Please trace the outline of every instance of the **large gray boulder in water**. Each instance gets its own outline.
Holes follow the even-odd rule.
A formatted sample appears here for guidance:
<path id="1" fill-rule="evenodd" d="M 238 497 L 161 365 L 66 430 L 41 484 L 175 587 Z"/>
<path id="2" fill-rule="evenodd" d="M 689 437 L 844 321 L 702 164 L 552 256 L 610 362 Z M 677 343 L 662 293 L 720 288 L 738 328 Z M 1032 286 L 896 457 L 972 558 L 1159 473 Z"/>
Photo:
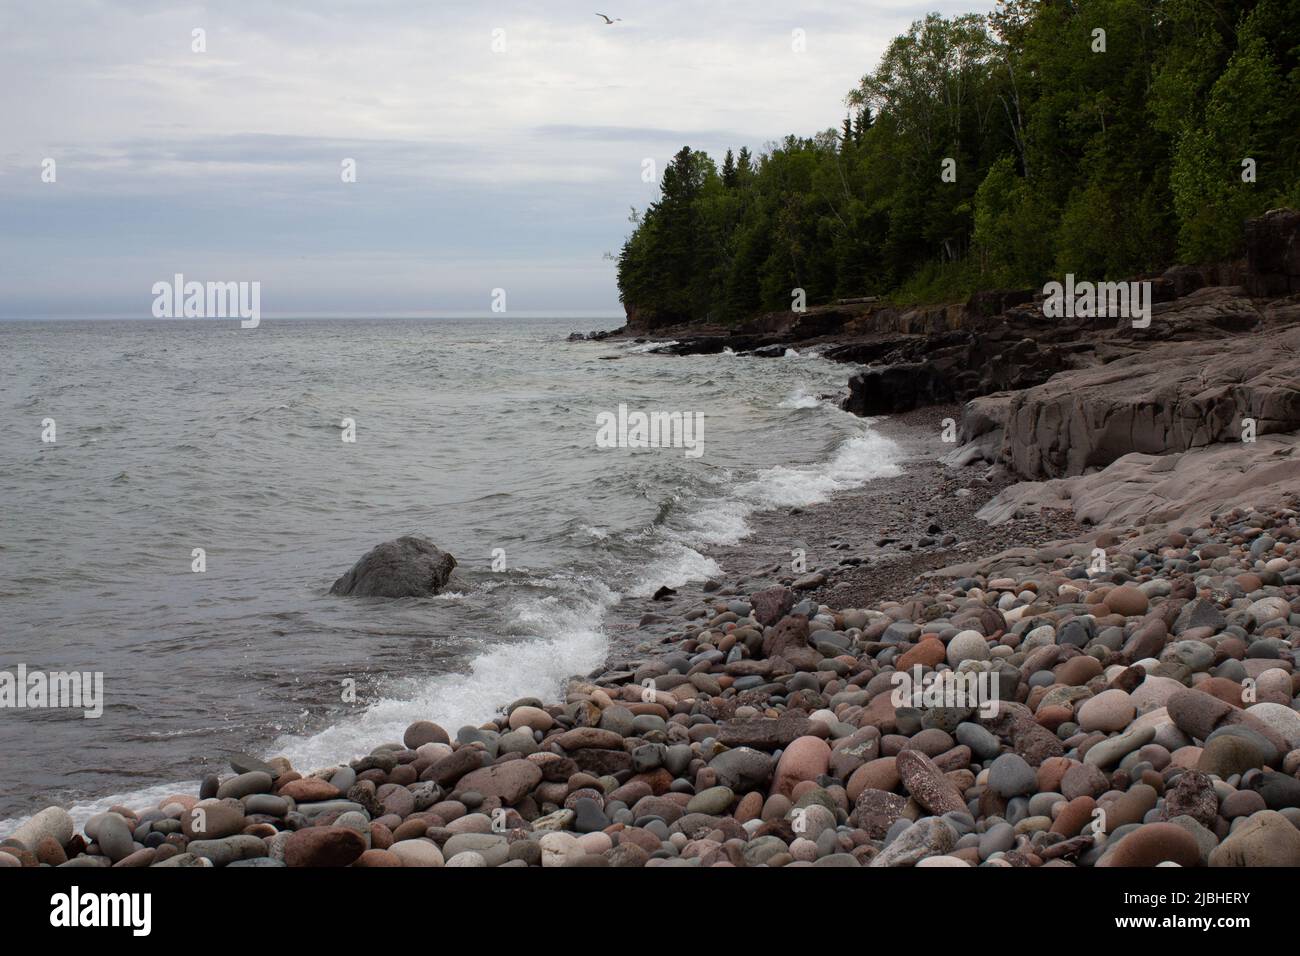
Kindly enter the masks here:
<path id="1" fill-rule="evenodd" d="M 350 596 L 395 598 L 436 594 L 446 583 L 456 564 L 454 557 L 423 537 L 405 536 L 380 544 L 367 553 L 347 572 L 336 580 L 331 588 L 330 594 Z"/>

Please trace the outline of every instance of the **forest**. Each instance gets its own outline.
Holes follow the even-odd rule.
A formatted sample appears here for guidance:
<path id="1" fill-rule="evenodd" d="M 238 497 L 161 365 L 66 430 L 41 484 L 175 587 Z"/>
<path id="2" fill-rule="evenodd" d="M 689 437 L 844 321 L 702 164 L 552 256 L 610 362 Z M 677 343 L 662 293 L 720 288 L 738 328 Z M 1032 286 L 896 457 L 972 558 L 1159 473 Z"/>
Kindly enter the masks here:
<path id="1" fill-rule="evenodd" d="M 789 135 L 758 152 L 728 149 L 721 162 L 685 145 L 664 169 L 658 200 L 632 217 L 635 225 L 619 256 L 618 282 L 623 305 L 643 323 L 708 322 L 732 324 L 762 312 L 789 309 L 799 289 L 810 305 L 875 294 L 903 304 L 955 300 L 981 289 L 1028 288 L 1068 274 L 1096 281 L 1154 273 L 1175 263 L 1220 262 L 1241 255 L 1243 221 L 1276 206 L 1300 207 L 1300 0 L 1005 0 L 987 15 L 928 16 L 891 41 L 877 67 L 846 95 L 843 125 L 808 137 Z"/>

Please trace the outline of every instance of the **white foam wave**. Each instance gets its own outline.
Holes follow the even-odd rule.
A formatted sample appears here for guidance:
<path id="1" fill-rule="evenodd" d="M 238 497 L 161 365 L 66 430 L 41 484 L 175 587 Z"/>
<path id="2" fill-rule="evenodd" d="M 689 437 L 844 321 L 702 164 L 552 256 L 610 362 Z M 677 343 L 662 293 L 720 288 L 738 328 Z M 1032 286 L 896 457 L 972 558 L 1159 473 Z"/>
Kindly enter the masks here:
<path id="1" fill-rule="evenodd" d="M 801 388 L 797 388 L 779 403 L 777 407 L 789 409 L 806 409 L 819 407 L 824 404 L 820 399 Z"/>
<path id="2" fill-rule="evenodd" d="M 680 541 L 671 541 L 664 544 L 662 555 L 648 564 L 637 579 L 627 590 L 631 596 L 643 597 L 652 595 L 660 586 L 679 587 L 689 581 L 707 579 L 721 574 L 722 570 L 715 560 L 702 554 Z"/>
<path id="3" fill-rule="evenodd" d="M 777 466 L 764 470 L 751 481 L 740 486 L 736 491 L 740 497 L 769 508 L 804 507 L 827 500 L 836 492 L 855 488 L 879 478 L 897 476 L 903 472 L 900 466 L 901 450 L 895 442 L 868 429 L 853 436 L 841 444 L 829 461 L 813 465 Z"/>
<path id="4" fill-rule="evenodd" d="M 196 795 L 201 781 L 193 781 L 162 784 L 127 793 L 115 794 L 83 803 L 75 804 L 66 808 L 73 819 L 75 825 L 79 830 L 93 816 L 115 806 L 124 806 L 137 811 L 155 807 L 166 797 L 179 794 Z M 8 835 L 30 818 L 25 816 L 0 820 L 0 834 Z"/>
<path id="5" fill-rule="evenodd" d="M 749 517 L 759 511 L 812 505 L 829 499 L 834 493 L 855 488 L 875 479 L 900 474 L 901 448 L 894 442 L 870 430 L 869 423 L 864 423 L 863 430 L 844 441 L 827 462 L 794 466 L 778 466 L 762 470 L 751 479 L 734 487 L 728 495 L 704 503 L 689 515 L 686 529 L 667 532 L 671 537 L 662 547 L 660 556 L 649 564 L 628 592 L 635 596 L 648 596 L 661 586 L 679 587 L 689 581 L 716 577 L 723 572 L 715 560 L 695 549 L 715 545 L 729 545 L 741 541 L 751 533 Z"/>
<path id="6" fill-rule="evenodd" d="M 630 354 L 651 352 L 656 349 L 670 347 L 679 344 L 677 340 L 671 340 L 667 341 L 652 341 L 628 346 L 625 351 Z"/>
<path id="7" fill-rule="evenodd" d="M 825 501 L 838 492 L 862 486 L 872 480 L 901 474 L 901 449 L 895 442 L 870 430 L 869 426 L 841 443 L 829 460 L 815 464 L 771 467 L 735 487 L 729 496 L 701 508 L 691 516 L 689 529 L 680 536 L 684 542 L 698 546 L 736 544 L 750 533 L 749 516 L 758 511 L 808 506 Z"/>
<path id="8" fill-rule="evenodd" d="M 545 700 L 556 700 L 567 678 L 575 674 L 584 674 L 602 665 L 609 646 L 602 624 L 604 611 L 619 599 L 619 594 L 595 584 L 595 597 L 576 601 L 570 596 L 549 595 L 529 600 L 516 608 L 510 630 L 534 635 L 529 639 L 490 646 L 472 660 L 468 673 L 443 674 L 422 683 L 413 693 L 382 698 L 355 717 L 347 718 L 314 735 L 282 737 L 267 752 L 286 756 L 300 771 L 327 767 L 365 754 L 380 744 L 401 739 L 407 725 L 424 718 L 438 723 L 454 735 L 461 726 L 482 724 L 515 698 L 535 696 Z"/>

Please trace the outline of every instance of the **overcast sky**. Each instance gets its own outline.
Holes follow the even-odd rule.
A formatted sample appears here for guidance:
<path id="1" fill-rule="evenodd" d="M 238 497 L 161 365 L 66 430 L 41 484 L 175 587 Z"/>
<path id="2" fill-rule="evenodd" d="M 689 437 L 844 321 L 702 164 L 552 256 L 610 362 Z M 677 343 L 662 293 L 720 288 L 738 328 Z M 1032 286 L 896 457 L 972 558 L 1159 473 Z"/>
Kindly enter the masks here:
<path id="1" fill-rule="evenodd" d="M 830 2 L 630 0 L 491 2 L 440 0 L 225 0 L 201 5 L 164 0 L 2 0 L 0 15 L 0 317 L 150 316 L 153 284 L 182 272 L 189 281 L 260 281 L 264 315 L 487 312 L 493 288 L 504 288 L 510 312 L 620 314 L 612 260 L 630 228 L 628 211 L 654 200 L 658 186 L 642 181 L 643 159 L 662 165 L 684 143 L 720 158 L 726 147 L 756 150 L 790 132 L 808 136 L 842 121 L 845 94 L 876 62 L 891 38 L 930 10 L 953 14 L 993 6 L 980 0 Z M 342 182 L 342 162 L 356 160 L 357 182 Z M 45 159 L 54 159 L 56 182 L 41 182 Z M 194 29 L 205 30 L 206 52 L 192 51 Z M 804 53 L 791 49 L 796 28 L 807 35 Z M 504 31 L 504 52 L 492 50 L 496 30 Z M 593 10 L 624 19 L 606 27 Z"/>

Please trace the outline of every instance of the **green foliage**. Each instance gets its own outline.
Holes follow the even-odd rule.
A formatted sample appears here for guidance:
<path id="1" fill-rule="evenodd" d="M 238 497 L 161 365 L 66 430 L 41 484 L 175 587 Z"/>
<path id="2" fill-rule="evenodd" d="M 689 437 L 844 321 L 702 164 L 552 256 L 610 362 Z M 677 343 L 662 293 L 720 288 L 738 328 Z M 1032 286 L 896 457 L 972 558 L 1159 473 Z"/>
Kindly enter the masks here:
<path id="1" fill-rule="evenodd" d="M 1280 129 L 1284 104 L 1277 99 L 1282 84 L 1261 40 L 1255 39 L 1245 50 L 1238 50 L 1212 88 L 1201 122 L 1186 127 L 1180 136 L 1172 174 L 1175 205 L 1180 221 L 1180 251 L 1192 258 L 1206 258 L 1231 254 L 1239 248 L 1241 221 L 1264 210 L 1270 196 L 1242 181 L 1244 161 L 1268 168 Z"/>
<path id="2" fill-rule="evenodd" d="M 1029 183 L 1019 175 L 1014 158 L 1006 156 L 994 163 L 976 193 L 972 244 L 978 267 L 975 279 L 980 287 L 1019 287 L 1030 285 L 1049 272 L 1054 258 L 1053 234 L 1059 220 L 1059 212 L 1032 190 Z"/>
<path id="3" fill-rule="evenodd" d="M 809 138 L 789 136 L 755 156 L 746 148 L 727 152 L 720 175 L 706 155 L 684 148 L 664 173 L 660 199 L 647 210 L 623 248 L 618 279 L 623 300 L 651 319 L 737 322 L 759 311 L 788 309 L 794 289 L 803 289 L 810 304 L 875 293 L 915 302 L 957 299 L 979 288 L 1032 287 L 1068 272 L 1090 279 L 1115 279 L 1162 268 L 1177 260 L 1210 261 L 1239 255 L 1243 220 L 1276 205 L 1300 205 L 1300 0 L 1003 0 L 990 16 L 926 17 L 890 44 L 880 62 L 846 97 L 849 111 L 840 127 Z M 1259 181 L 1242 182 L 1242 159 L 1254 159 Z M 956 182 L 940 178 L 945 159 L 955 163 Z M 1093 52 L 1096 29 L 1105 29 L 1106 52 Z"/>
<path id="4" fill-rule="evenodd" d="M 935 305 L 959 300 L 981 285 L 981 278 L 977 264 L 970 258 L 959 261 L 943 263 L 933 261 L 922 264 L 902 285 L 891 294 L 891 301 L 899 305 Z"/>

